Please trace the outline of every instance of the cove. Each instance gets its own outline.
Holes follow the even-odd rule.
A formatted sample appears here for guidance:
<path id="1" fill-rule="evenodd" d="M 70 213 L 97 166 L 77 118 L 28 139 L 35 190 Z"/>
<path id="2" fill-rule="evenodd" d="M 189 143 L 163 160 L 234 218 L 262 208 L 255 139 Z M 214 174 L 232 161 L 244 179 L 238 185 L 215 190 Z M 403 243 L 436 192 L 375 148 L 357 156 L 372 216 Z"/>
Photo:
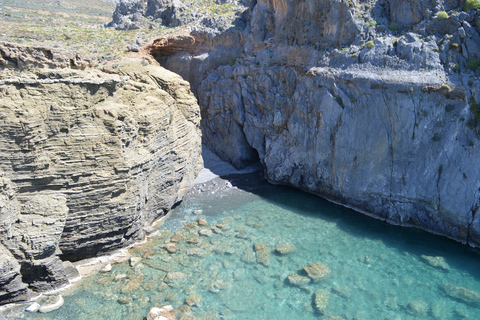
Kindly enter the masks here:
<path id="1" fill-rule="evenodd" d="M 173 305 L 179 319 L 260 319 L 476 319 L 480 314 L 480 256 L 472 249 L 449 240 L 414 230 L 392 226 L 359 214 L 311 195 L 286 187 L 263 185 L 255 188 L 224 188 L 220 191 L 191 194 L 171 212 L 159 228 L 160 232 L 146 243 L 130 249 L 131 255 L 142 259 L 134 265 L 128 262 L 114 264 L 110 272 L 97 274 L 86 279 L 64 294 L 65 303 L 61 309 L 46 314 L 24 313 L 26 319 L 82 320 L 87 319 L 145 319 L 150 307 L 155 306 Z M 313 263 L 326 266 L 330 272 L 315 283 L 303 268 Z M 166 243 L 174 243 L 176 251 L 166 249 Z"/>

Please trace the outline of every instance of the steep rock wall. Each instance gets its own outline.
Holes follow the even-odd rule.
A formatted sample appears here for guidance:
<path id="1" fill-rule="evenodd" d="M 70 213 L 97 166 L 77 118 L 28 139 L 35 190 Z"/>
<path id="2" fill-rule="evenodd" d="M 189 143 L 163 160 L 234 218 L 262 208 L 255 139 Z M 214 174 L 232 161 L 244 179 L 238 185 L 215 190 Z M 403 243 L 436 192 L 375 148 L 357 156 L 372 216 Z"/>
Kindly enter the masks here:
<path id="1" fill-rule="evenodd" d="M 455 90 L 442 87 L 442 82 L 433 73 L 395 72 L 374 73 L 367 71 L 314 68 L 305 73 L 292 67 L 258 66 L 254 65 L 237 67 L 224 67 L 209 75 L 200 88 L 200 102 L 210 107 L 205 111 L 204 128 L 205 141 L 215 141 L 216 152 L 232 159 L 234 163 L 242 163 L 244 153 L 229 149 L 229 145 L 252 147 L 256 150 L 265 169 L 265 175 L 270 182 L 295 186 L 391 223 L 416 227 L 447 236 L 475 246 L 479 246 L 480 224 L 475 214 L 479 205 L 480 169 L 473 164 L 480 162 L 479 139 L 477 133 L 466 126 L 465 120 L 470 114 L 464 89 Z M 234 137 L 228 135 L 239 131 Z"/>
<path id="2" fill-rule="evenodd" d="M 122 62 L 117 74 L 107 74 L 97 70 L 44 63 L 28 54 L 32 49 L 4 43 L 0 48 L 4 63 L 0 88 L 1 103 L 0 108 L 0 172 L 3 180 L 0 197 L 0 250 L 9 252 L 8 256 L 1 255 L 0 268 L 7 270 L 0 278 L 0 302 L 5 303 L 28 298 L 31 290 L 40 291 L 57 288 L 68 283 L 69 265 L 58 259 L 78 260 L 124 246 L 145 237 L 145 227 L 164 214 L 187 192 L 202 165 L 199 108 L 187 82 L 163 68 L 151 65 L 144 67 L 138 59 L 127 59 Z M 62 55 L 62 51 L 36 47 L 35 51 L 51 63 L 52 57 Z"/>
<path id="3" fill-rule="evenodd" d="M 478 74 L 467 69 L 467 59 L 478 59 L 479 35 L 473 24 L 479 12 L 461 12 L 458 3 L 438 1 L 434 3 L 417 1 L 377 2 L 367 12 L 362 1 L 320 1 L 259 1 L 252 14 L 251 31 L 245 38 L 245 47 L 251 51 L 234 65 L 220 67 L 208 74 L 197 90 L 201 107 L 204 139 L 221 157 L 240 167 L 258 157 L 264 166 L 266 178 L 273 183 L 291 185 L 391 223 L 423 229 L 475 246 L 480 246 L 480 221 L 476 214 L 480 203 L 480 172 L 476 164 L 480 159 L 477 102 L 480 97 Z M 401 21 L 416 32 L 393 33 L 384 26 L 367 26 L 361 18 L 390 22 Z M 434 17 L 438 11 L 454 8 L 449 18 L 442 22 Z M 459 73 L 453 71 L 453 67 L 461 69 Z M 327 46 L 338 48 L 322 50 Z"/>
<path id="4" fill-rule="evenodd" d="M 480 178 L 478 172 L 480 119 L 480 85 L 478 64 L 480 60 L 480 10 L 463 11 L 464 1 L 450 0 L 421 1 L 417 0 L 384 1 L 344 0 L 258 0 L 253 7 L 248 24 L 244 30 L 228 30 L 214 37 L 205 39 L 188 50 L 161 57 L 158 61 L 191 82 L 193 91 L 197 94 L 202 111 L 203 141 L 222 158 L 240 168 L 260 158 L 269 182 L 291 185 L 392 223 L 415 227 L 446 236 L 474 246 L 480 246 L 478 215 Z M 438 15 L 441 11 L 448 11 L 445 20 Z"/>

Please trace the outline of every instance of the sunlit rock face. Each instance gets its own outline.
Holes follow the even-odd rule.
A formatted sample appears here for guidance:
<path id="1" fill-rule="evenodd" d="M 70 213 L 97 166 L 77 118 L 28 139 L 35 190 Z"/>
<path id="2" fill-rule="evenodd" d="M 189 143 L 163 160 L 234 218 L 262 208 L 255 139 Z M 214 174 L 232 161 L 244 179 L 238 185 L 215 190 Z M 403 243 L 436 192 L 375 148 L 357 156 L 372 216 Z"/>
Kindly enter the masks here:
<path id="1" fill-rule="evenodd" d="M 6 303 L 27 298 L 30 290 L 39 291 L 54 289 L 67 284 L 71 268 L 59 259 L 78 260 L 124 246 L 145 237 L 144 229 L 178 202 L 193 184 L 193 180 L 202 166 L 199 107 L 187 83 L 178 76 L 158 66 L 143 66 L 139 60 L 126 59 L 115 75 L 88 68 L 88 62 L 75 55 L 56 49 L 22 47 L 4 43 L 0 48 L 2 59 L 0 91 L 1 100 L 0 157 L 0 209 L 0 248 L 6 252 L 0 263 L 2 270 L 0 301 Z"/>

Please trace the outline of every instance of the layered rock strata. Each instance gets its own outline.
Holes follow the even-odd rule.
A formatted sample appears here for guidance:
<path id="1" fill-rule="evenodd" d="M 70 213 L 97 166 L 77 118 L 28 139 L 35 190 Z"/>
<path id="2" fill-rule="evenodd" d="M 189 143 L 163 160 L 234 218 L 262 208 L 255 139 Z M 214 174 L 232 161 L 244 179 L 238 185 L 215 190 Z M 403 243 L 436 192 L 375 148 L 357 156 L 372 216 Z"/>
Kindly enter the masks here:
<path id="1" fill-rule="evenodd" d="M 6 303 L 26 299 L 32 291 L 44 291 L 66 285 L 72 270 L 69 264 L 61 260 L 76 260 L 97 255 L 142 239 L 145 235 L 145 227 L 164 214 L 188 191 L 202 166 L 198 105 L 186 82 L 176 75 L 158 66 L 144 65 L 137 59 L 124 59 L 114 75 L 87 68 L 88 61 L 72 60 L 68 53 L 59 50 L 40 48 L 29 48 L 4 43 L 0 47 L 2 59 L 0 91 L 1 100 L 0 153 L 0 247 L 1 253 L 0 269 L 0 303 Z"/>
<path id="2" fill-rule="evenodd" d="M 479 143 L 480 113 L 480 85 L 478 69 L 480 62 L 480 9 L 463 11 L 464 1 L 357 1 L 326 1 L 260 0 L 253 4 L 246 27 L 242 30 L 232 28 L 216 36 L 198 41 L 197 45 L 171 55 L 165 54 L 158 58 L 161 63 L 190 81 L 202 108 L 203 140 L 222 158 L 240 168 L 259 159 L 264 166 L 266 178 L 272 183 L 292 185 L 391 223 L 415 227 L 446 236 L 474 246 L 480 246 L 480 219 L 476 214 L 480 205 Z"/>

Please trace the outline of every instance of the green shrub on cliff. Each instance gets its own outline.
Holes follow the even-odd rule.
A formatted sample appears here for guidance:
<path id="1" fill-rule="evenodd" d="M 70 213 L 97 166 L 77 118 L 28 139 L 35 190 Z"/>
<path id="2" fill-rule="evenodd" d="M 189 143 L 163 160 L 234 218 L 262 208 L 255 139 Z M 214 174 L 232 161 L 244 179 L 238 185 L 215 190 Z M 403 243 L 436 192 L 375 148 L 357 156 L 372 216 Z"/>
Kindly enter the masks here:
<path id="1" fill-rule="evenodd" d="M 366 42 L 366 45 L 368 49 L 372 49 L 375 45 L 373 41 L 371 40 L 370 40 Z"/>
<path id="2" fill-rule="evenodd" d="M 398 31 L 399 29 L 399 24 L 394 22 L 390 22 L 389 25 L 389 29 L 394 32 Z"/>
<path id="3" fill-rule="evenodd" d="M 228 60 L 229 65 L 231 66 L 235 65 L 237 59 L 234 57 L 230 57 Z"/>
<path id="4" fill-rule="evenodd" d="M 444 20 L 450 17 L 448 15 L 445 11 L 442 11 L 437 14 L 437 19 L 440 20 Z"/>
<path id="5" fill-rule="evenodd" d="M 480 59 L 474 58 L 469 58 L 467 61 L 467 68 L 473 71 L 476 71 L 480 66 Z"/>
<path id="6" fill-rule="evenodd" d="M 480 8 L 480 0 L 467 0 L 464 6 L 464 11 L 473 10 L 471 9 L 475 10 Z"/>

